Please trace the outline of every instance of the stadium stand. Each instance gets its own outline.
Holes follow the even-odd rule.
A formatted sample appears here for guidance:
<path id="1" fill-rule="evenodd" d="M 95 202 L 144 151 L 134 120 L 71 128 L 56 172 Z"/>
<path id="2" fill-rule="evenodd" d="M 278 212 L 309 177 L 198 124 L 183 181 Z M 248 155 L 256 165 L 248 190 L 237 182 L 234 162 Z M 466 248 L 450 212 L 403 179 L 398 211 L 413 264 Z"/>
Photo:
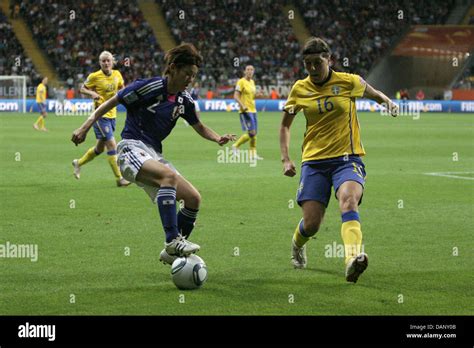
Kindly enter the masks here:
<path id="1" fill-rule="evenodd" d="M 454 0 L 440 1 L 422 1 L 416 2 L 390 1 L 376 1 L 366 2 L 348 1 L 310 0 L 295 1 L 305 20 L 311 34 L 325 38 L 333 49 L 337 68 L 342 71 L 355 72 L 363 76 L 367 76 L 370 70 L 374 65 L 394 44 L 411 25 L 418 24 L 441 24 L 445 22 L 451 9 L 454 4 Z M 348 58 L 348 64 L 344 64 L 344 58 Z"/>
<path id="2" fill-rule="evenodd" d="M 138 77 L 151 77 L 159 70 L 163 54 L 157 45 L 148 23 L 143 19 L 143 15 L 138 8 L 136 1 L 108 1 L 83 2 L 79 4 L 60 2 L 51 0 L 35 1 L 16 1 L 20 6 L 20 15 L 25 19 L 40 47 L 47 55 L 55 66 L 60 77 L 64 81 L 75 82 L 84 80 L 89 73 L 98 70 L 98 56 L 102 50 L 108 50 L 115 54 L 118 61 L 117 68 L 121 71 L 126 83 Z"/>
<path id="3" fill-rule="evenodd" d="M 168 26 L 177 43 L 192 42 L 200 49 L 205 59 L 199 78 L 203 93 L 209 87 L 220 97 L 226 93 L 216 87 L 229 86 L 228 94 L 246 64 L 253 64 L 256 69 L 256 77 L 261 85 L 291 84 L 295 80 L 304 76 L 300 54 L 301 46 L 294 35 L 287 13 L 282 9 L 286 6 L 296 6 L 311 34 L 325 38 L 333 49 L 336 70 L 355 72 L 365 77 L 378 61 L 391 50 L 412 24 L 443 24 L 454 6 L 455 0 L 411 2 L 400 1 L 350 2 L 322 0 L 303 0 L 299 1 L 275 0 L 248 1 L 226 0 L 218 2 L 207 0 L 200 1 L 184 0 L 154 0 L 162 10 Z M 90 1 L 76 4 L 46 0 L 11 0 L 11 6 L 28 24 L 35 39 L 55 67 L 61 79 L 69 86 L 82 82 L 89 73 L 98 69 L 97 59 L 100 52 L 106 48 L 117 56 L 120 69 L 127 83 L 138 77 L 148 77 L 161 73 L 163 54 L 150 27 L 139 8 L 137 0 L 126 1 Z M 399 10 L 403 11 L 403 19 L 399 18 Z M 344 58 L 348 58 L 348 67 L 344 63 Z"/>
<path id="4" fill-rule="evenodd" d="M 267 0 L 257 1 L 225 1 L 225 5 L 208 0 L 198 2 L 182 0 L 176 1 L 169 1 L 157 0 L 163 9 L 168 23 L 177 42 L 194 42 L 205 57 L 203 72 L 203 83 L 209 85 L 233 81 L 242 71 L 246 64 L 254 64 L 260 84 L 275 84 L 287 81 L 294 81 L 299 75 L 301 68 L 299 51 L 300 47 L 292 31 L 291 25 L 281 9 L 284 2 Z M 235 58 L 239 58 L 237 67 Z"/>
<path id="5" fill-rule="evenodd" d="M 27 84 L 37 84 L 41 78 L 37 71 L 35 69 L 30 58 L 26 56 L 22 46 L 16 37 L 12 29 L 12 25 L 8 21 L 6 16 L 1 10 L 0 13 L 0 75 L 25 75 L 28 77 Z"/>

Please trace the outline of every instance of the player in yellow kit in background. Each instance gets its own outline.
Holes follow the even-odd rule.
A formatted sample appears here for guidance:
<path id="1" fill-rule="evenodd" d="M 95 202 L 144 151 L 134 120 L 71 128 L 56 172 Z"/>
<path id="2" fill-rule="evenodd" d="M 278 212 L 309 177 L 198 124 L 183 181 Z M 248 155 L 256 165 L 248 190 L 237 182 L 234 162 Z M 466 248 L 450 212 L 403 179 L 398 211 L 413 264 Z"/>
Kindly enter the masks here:
<path id="1" fill-rule="evenodd" d="M 47 77 L 43 77 L 42 82 L 37 86 L 36 97 L 36 102 L 39 108 L 41 114 L 33 126 L 35 130 L 47 131 L 46 127 L 45 126 L 45 118 L 47 117 L 46 106 L 47 90 L 46 86 L 48 82 L 48 78 Z"/>
<path id="2" fill-rule="evenodd" d="M 256 106 L 255 103 L 256 89 L 254 80 L 252 79 L 254 74 L 255 68 L 251 65 L 247 65 L 244 71 L 244 77 L 238 80 L 234 94 L 234 98 L 239 105 L 240 111 L 240 118 L 242 130 L 247 132 L 240 137 L 235 144 L 232 145 L 233 153 L 236 157 L 239 152 L 239 147 L 250 140 L 250 157 L 259 160 L 263 160 L 263 157 L 258 156 L 256 148 L 257 140 L 257 133 L 258 127 Z"/>
<path id="3" fill-rule="evenodd" d="M 357 117 L 355 99 L 361 97 L 369 98 L 387 107 L 393 117 L 398 115 L 398 108 L 387 96 L 372 87 L 358 75 L 333 71 L 329 66 L 331 51 L 326 42 L 319 38 L 309 38 L 303 48 L 303 60 L 308 76 L 294 84 L 284 108 L 284 112 L 280 130 L 280 145 L 284 175 L 292 177 L 296 175 L 296 169 L 289 156 L 290 127 L 297 113 L 302 110 L 306 119 L 306 131 L 304 136 L 303 147 L 301 177 L 297 195 L 298 204 L 302 207 L 303 217 L 297 226 L 292 241 L 292 263 L 295 268 L 305 268 L 307 264 L 306 249 L 306 242 L 318 231 L 331 195 L 331 187 L 334 186 L 335 195 L 338 200 L 342 219 L 341 233 L 345 248 L 346 280 L 355 283 L 368 265 L 368 256 L 362 249 L 362 235 L 358 207 L 361 202 L 365 181 L 365 166 L 360 157 L 365 154 L 360 135 L 360 127 Z"/>
<path id="4" fill-rule="evenodd" d="M 78 180 L 80 177 L 81 166 L 91 161 L 100 154 L 107 148 L 108 161 L 111 167 L 116 180 L 117 186 L 121 187 L 130 185 L 130 182 L 124 179 L 121 174 L 117 164 L 117 147 L 113 132 L 115 131 L 116 108 L 115 106 L 93 125 L 97 141 L 95 146 L 91 148 L 79 159 L 74 159 L 72 163 L 74 170 L 74 175 Z M 107 51 L 103 51 L 99 57 L 100 70 L 90 74 L 79 92 L 89 96 L 94 99 L 94 103 L 96 108 L 115 95 L 118 91 L 124 87 L 124 82 L 121 73 L 117 70 L 113 70 L 113 67 L 116 62 L 112 54 Z"/>

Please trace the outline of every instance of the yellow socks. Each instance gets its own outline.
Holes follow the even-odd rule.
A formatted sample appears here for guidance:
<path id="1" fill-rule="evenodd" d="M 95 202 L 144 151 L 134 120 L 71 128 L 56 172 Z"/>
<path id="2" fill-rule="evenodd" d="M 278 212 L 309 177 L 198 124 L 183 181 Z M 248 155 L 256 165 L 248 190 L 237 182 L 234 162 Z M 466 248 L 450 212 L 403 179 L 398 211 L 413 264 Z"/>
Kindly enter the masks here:
<path id="1" fill-rule="evenodd" d="M 79 166 L 81 166 L 89 162 L 95 158 L 98 155 L 95 149 L 95 147 L 91 147 L 91 148 L 87 150 L 87 151 L 78 161 Z"/>
<path id="2" fill-rule="evenodd" d="M 250 153 L 253 157 L 254 156 L 257 154 L 256 147 L 257 141 L 257 137 L 256 135 L 252 137 L 250 137 Z"/>
<path id="3" fill-rule="evenodd" d="M 44 128 L 45 126 L 44 118 L 42 115 L 40 116 L 39 117 L 35 123 L 35 124 L 39 126 L 39 128 Z"/>
<path id="4" fill-rule="evenodd" d="M 117 158 L 116 151 L 114 150 L 107 152 L 108 156 L 107 161 L 108 159 L 108 161 L 117 180 L 118 180 L 121 178 L 121 174 L 117 164 Z"/>
<path id="5" fill-rule="evenodd" d="M 248 140 L 249 142 L 250 136 L 246 133 L 242 135 L 233 146 L 238 148 L 239 147 L 243 144 L 247 142 Z"/>
<path id="6" fill-rule="evenodd" d="M 350 259 L 355 256 L 361 253 L 362 237 L 361 226 L 359 220 L 359 213 L 354 211 L 350 211 L 342 214 L 342 218 L 341 235 L 344 243 L 345 249 L 345 263 L 347 264 Z"/>
<path id="7" fill-rule="evenodd" d="M 293 236 L 293 240 L 296 245 L 296 246 L 300 248 L 304 246 L 304 244 L 311 238 L 307 236 L 306 237 L 303 227 L 303 219 L 301 219 L 296 228 Z"/>

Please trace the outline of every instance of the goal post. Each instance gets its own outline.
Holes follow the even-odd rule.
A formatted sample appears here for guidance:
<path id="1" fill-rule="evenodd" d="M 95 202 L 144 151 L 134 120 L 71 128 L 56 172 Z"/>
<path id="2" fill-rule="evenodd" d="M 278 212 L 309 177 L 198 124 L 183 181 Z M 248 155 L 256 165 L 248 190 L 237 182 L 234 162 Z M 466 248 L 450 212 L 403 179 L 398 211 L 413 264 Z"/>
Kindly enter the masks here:
<path id="1" fill-rule="evenodd" d="M 15 111 L 19 112 L 26 113 L 27 109 L 27 89 L 26 84 L 27 78 L 26 76 L 8 75 L 0 75 L 0 100 L 3 101 L 3 107 L 10 107 L 14 109 L 10 111 Z"/>

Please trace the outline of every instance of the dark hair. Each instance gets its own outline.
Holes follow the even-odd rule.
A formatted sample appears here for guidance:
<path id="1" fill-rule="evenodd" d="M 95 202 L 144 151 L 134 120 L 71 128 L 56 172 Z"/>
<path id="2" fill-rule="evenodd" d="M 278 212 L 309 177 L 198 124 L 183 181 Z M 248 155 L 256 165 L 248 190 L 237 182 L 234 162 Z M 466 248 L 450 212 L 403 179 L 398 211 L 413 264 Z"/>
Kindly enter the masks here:
<path id="1" fill-rule="evenodd" d="M 195 65 L 199 67 L 202 63 L 203 59 L 199 52 L 193 44 L 188 43 L 184 43 L 166 52 L 164 59 L 165 61 L 165 70 L 163 74 L 165 75 L 170 72 L 169 67 L 173 63 L 179 68 L 188 65 Z"/>
<path id="2" fill-rule="evenodd" d="M 302 53 L 303 57 L 305 55 L 322 53 L 326 53 L 331 54 L 331 50 L 328 44 L 322 39 L 318 37 L 311 37 L 306 40 L 306 41 L 303 47 Z"/>

